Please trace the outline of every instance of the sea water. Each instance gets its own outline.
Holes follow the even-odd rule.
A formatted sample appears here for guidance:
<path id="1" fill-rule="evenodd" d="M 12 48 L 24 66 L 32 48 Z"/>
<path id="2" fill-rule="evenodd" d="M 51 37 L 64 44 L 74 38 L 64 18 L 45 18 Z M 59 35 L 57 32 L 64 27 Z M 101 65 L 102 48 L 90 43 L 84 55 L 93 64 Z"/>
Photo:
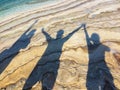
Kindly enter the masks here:
<path id="1" fill-rule="evenodd" d="M 39 7 L 42 7 L 43 6 L 51 3 L 61 1 L 59 0 L 0 0 L 0 21 L 4 20 L 3 19 L 12 15 L 16 15 L 15 14 L 24 12 L 33 10 Z"/>

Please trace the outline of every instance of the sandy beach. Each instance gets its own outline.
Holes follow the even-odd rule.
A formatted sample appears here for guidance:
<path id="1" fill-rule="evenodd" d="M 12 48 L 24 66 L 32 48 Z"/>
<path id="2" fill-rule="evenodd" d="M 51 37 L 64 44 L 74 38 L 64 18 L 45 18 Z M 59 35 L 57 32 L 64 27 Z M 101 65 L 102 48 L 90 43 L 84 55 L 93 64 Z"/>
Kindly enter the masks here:
<path id="1" fill-rule="evenodd" d="M 66 37 L 70 33 L 78 28 L 80 25 L 85 24 L 89 37 L 94 33 L 96 33 L 99 35 L 101 44 L 110 48 L 109 52 L 106 52 L 104 56 L 107 67 L 108 67 L 113 78 L 113 83 L 117 89 L 115 90 L 120 90 L 120 44 L 120 1 L 118 0 L 56 0 L 44 2 L 42 4 L 37 2 L 30 2 L 26 4 L 16 6 L 5 11 L 0 11 L 0 12 L 4 14 L 0 14 L 0 72 L 0 90 L 23 90 L 24 87 L 27 88 L 32 84 L 26 84 L 26 82 L 30 76 L 39 61 L 40 63 L 39 68 L 39 72 L 42 75 L 38 78 L 42 78 L 45 72 L 52 72 L 57 71 L 56 80 L 54 83 L 54 86 L 52 90 L 87 90 L 86 84 L 87 80 L 86 79 L 89 61 L 89 51 L 87 47 L 86 39 L 83 26 L 79 31 L 75 32 L 61 47 L 61 52 L 60 56 L 58 51 L 45 55 L 46 50 L 49 45 L 43 32 L 42 29 L 50 36 L 54 39 L 56 38 L 59 30 L 64 30 L 63 37 Z M 99 51 L 103 50 L 103 48 L 100 44 L 97 49 L 90 51 L 91 57 L 93 60 L 95 56 L 99 55 Z M 39 80 L 33 85 L 31 90 L 41 90 L 43 82 Z M 55 57 L 59 55 L 59 70 L 57 65 L 58 62 Z M 54 45 L 52 49 L 56 48 Z M 41 58 L 45 59 L 43 62 Z M 57 45 L 60 43 L 54 43 Z M 17 9 L 14 11 L 15 7 Z"/>

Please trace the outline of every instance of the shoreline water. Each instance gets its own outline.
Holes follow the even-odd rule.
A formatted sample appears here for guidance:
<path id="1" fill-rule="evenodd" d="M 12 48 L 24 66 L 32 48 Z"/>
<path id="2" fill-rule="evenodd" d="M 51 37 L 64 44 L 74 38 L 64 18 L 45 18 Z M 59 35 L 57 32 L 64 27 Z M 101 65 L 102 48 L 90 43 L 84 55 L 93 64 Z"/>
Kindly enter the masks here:
<path id="1" fill-rule="evenodd" d="M 23 13 L 27 13 L 27 12 L 36 10 L 43 7 L 51 5 L 57 3 L 58 3 L 62 0 L 48 0 L 43 2 L 42 0 L 41 0 L 42 2 L 39 1 L 38 3 L 37 1 L 39 0 L 36 0 L 36 3 L 35 0 L 33 3 L 32 0 L 30 1 L 32 2 L 27 2 L 19 4 L 17 4 L 14 6 L 7 9 L 4 9 L 5 7 L 2 9 L 4 10 L 0 10 L 0 22 L 2 22 L 9 19 L 14 17 Z"/>

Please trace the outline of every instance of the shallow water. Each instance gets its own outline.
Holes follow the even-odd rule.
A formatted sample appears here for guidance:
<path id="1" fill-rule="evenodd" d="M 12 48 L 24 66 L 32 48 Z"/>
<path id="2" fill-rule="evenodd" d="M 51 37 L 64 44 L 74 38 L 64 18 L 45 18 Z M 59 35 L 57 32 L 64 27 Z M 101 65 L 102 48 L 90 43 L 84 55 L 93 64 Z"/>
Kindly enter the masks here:
<path id="1" fill-rule="evenodd" d="M 59 0 L 0 0 L 0 20 L 3 20 L 5 17 L 19 13 L 26 12 L 24 11 L 29 11 L 36 8 L 41 7 L 43 6 L 51 3 L 61 1 Z"/>
<path id="2" fill-rule="evenodd" d="M 12 8 L 12 7 L 24 5 L 33 4 L 41 3 L 49 1 L 55 1 L 53 0 L 0 0 L 0 11 L 1 11 Z"/>

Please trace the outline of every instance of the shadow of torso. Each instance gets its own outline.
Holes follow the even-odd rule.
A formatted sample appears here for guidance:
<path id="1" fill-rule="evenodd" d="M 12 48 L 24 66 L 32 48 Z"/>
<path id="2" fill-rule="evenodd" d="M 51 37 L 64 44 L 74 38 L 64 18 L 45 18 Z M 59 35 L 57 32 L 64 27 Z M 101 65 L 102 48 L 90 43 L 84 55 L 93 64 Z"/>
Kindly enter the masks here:
<path id="1" fill-rule="evenodd" d="M 86 39 L 88 51 L 88 57 L 89 59 L 88 64 L 88 68 L 86 80 L 86 84 L 87 90 L 115 90 L 115 87 L 113 82 L 113 78 L 111 73 L 105 61 L 105 54 L 106 50 L 108 53 L 110 50 L 110 48 L 106 46 L 101 43 L 100 44 L 99 35 L 97 33 L 93 33 L 90 39 L 89 36 L 86 30 L 86 27 L 84 31 L 85 31 L 85 33 Z"/>
<path id="2" fill-rule="evenodd" d="M 41 82 L 42 86 L 42 90 L 52 90 L 56 80 L 57 76 L 60 63 L 60 57 L 62 53 L 62 48 L 65 42 L 77 31 L 82 27 L 80 25 L 80 27 L 76 29 L 72 32 L 67 35 L 66 37 L 62 37 L 63 33 L 64 33 L 63 30 L 59 30 L 57 33 L 56 39 L 52 38 L 48 33 L 43 30 L 45 29 L 42 29 L 42 33 L 45 35 L 47 43 L 48 43 L 47 47 L 45 51 L 35 67 L 26 81 L 25 86 L 24 84 L 23 90 L 30 90 L 34 84 L 38 81 Z"/>

